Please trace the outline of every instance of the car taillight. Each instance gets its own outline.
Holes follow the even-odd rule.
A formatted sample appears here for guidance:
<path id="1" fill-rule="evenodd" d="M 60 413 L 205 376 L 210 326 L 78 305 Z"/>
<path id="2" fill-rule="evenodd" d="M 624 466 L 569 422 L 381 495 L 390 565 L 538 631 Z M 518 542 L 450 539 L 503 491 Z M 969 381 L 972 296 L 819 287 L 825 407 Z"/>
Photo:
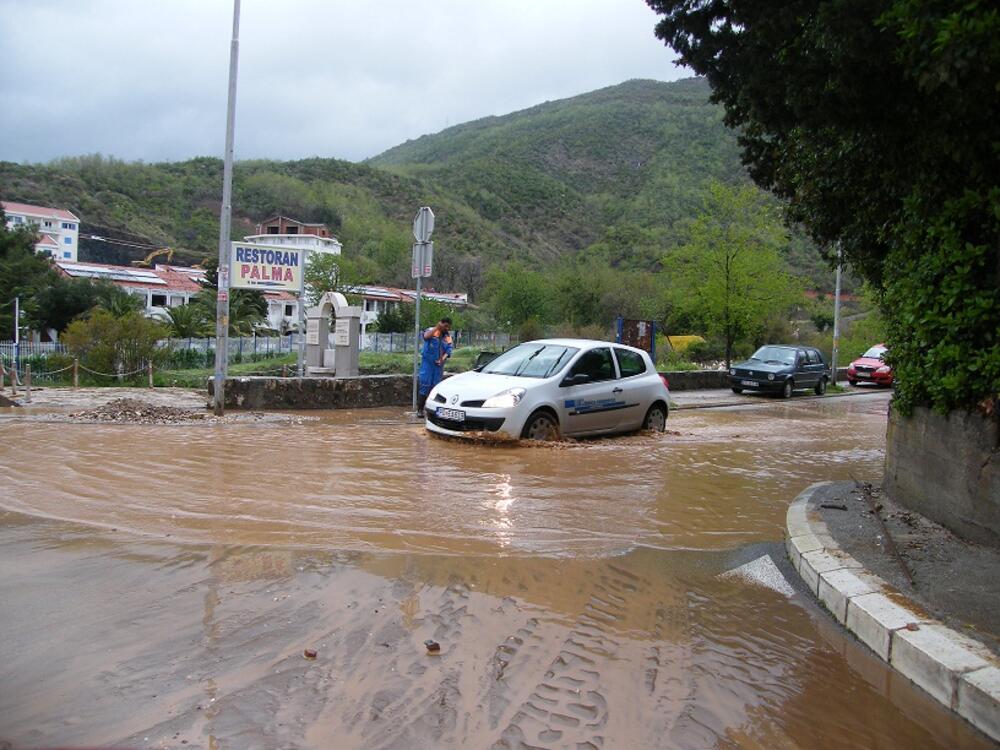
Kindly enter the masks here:
<path id="1" fill-rule="evenodd" d="M 669 389 L 669 383 L 668 379 L 665 374 L 659 373 L 658 373 L 661 380 L 665 388 Z"/>

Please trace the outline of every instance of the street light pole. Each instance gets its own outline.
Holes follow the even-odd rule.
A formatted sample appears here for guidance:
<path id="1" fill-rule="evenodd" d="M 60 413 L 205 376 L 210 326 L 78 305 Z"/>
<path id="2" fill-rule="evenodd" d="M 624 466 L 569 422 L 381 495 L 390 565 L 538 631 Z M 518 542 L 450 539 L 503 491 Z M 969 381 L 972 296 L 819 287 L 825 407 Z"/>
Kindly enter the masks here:
<path id="1" fill-rule="evenodd" d="M 239 43 L 240 0 L 234 0 L 233 25 L 230 58 L 229 81 L 224 162 L 224 178 L 222 204 L 220 220 L 216 336 L 213 412 L 220 417 L 224 411 L 224 392 L 228 361 L 229 291 L 232 177 L 234 146 L 235 114 Z"/>
<path id="2" fill-rule="evenodd" d="M 841 284 L 842 262 L 842 247 L 838 241 L 838 249 L 835 288 L 834 318 L 833 331 L 832 356 L 832 379 L 834 384 L 836 384 L 837 378 L 837 367 L 839 350 L 840 322 L 840 304 Z"/>

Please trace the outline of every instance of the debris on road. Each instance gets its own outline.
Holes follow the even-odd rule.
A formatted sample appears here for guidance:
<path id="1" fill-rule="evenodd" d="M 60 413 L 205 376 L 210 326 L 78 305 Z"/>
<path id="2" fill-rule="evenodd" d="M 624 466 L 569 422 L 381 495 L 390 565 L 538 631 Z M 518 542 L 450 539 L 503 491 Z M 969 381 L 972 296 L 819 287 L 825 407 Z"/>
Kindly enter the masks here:
<path id="1" fill-rule="evenodd" d="M 317 659 L 317 651 L 312 649 L 305 649 L 303 654 L 306 659 Z"/>
<path id="2" fill-rule="evenodd" d="M 429 653 L 435 653 L 440 651 L 441 647 L 439 643 L 431 639 L 427 639 L 429 640 L 425 640 L 424 644 L 426 648 Z"/>

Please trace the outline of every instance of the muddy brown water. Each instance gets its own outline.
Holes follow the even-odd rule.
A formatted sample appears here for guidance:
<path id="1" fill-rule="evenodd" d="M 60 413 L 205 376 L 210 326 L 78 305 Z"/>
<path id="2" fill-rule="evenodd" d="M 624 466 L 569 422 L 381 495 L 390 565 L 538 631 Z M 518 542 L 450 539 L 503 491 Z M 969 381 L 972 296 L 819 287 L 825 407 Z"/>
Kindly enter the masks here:
<path id="1" fill-rule="evenodd" d="M 400 748 L 979 748 L 991 744 L 852 641 L 808 596 L 787 586 L 796 582 L 780 550 L 785 510 L 797 493 L 818 479 L 879 479 L 887 398 L 867 397 L 672 414 L 667 436 L 641 435 L 540 448 L 465 444 L 431 438 L 395 410 L 341 412 L 299 425 L 144 426 L 49 423 L 0 417 L 0 602 L 0 739 L 15 747 Z M 763 557 L 778 574 L 771 586 L 724 573 Z M 427 638 L 442 644 L 439 654 L 426 652 Z"/>

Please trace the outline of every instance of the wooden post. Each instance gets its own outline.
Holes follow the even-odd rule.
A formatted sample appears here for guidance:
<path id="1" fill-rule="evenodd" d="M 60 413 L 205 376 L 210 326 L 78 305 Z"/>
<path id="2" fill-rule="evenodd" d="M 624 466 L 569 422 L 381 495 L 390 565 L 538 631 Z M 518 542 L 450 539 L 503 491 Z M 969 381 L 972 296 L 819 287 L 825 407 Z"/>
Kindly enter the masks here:
<path id="1" fill-rule="evenodd" d="M 11 394 L 16 397 L 17 393 L 17 372 L 16 367 L 11 370 L 10 374 L 11 380 Z"/>
<path id="2" fill-rule="evenodd" d="M 282 378 L 287 378 L 288 376 L 288 369 L 287 364 L 283 364 L 282 367 Z"/>
<path id="3" fill-rule="evenodd" d="M 6 371 L 3 361 L 0 358 L 0 392 L 1 394 L 4 387 Z"/>
<path id="4" fill-rule="evenodd" d="M 26 400 L 29 404 L 31 401 L 31 365 L 26 363 L 25 368 L 25 380 L 26 396 Z"/>
<path id="5" fill-rule="evenodd" d="M 147 363 L 148 387 L 153 388 L 154 387 L 153 376 L 153 364 L 150 359 Z"/>
<path id="6" fill-rule="evenodd" d="M 73 368 L 72 373 L 73 385 L 73 389 L 79 389 L 79 360 L 75 357 L 73 360 Z"/>

